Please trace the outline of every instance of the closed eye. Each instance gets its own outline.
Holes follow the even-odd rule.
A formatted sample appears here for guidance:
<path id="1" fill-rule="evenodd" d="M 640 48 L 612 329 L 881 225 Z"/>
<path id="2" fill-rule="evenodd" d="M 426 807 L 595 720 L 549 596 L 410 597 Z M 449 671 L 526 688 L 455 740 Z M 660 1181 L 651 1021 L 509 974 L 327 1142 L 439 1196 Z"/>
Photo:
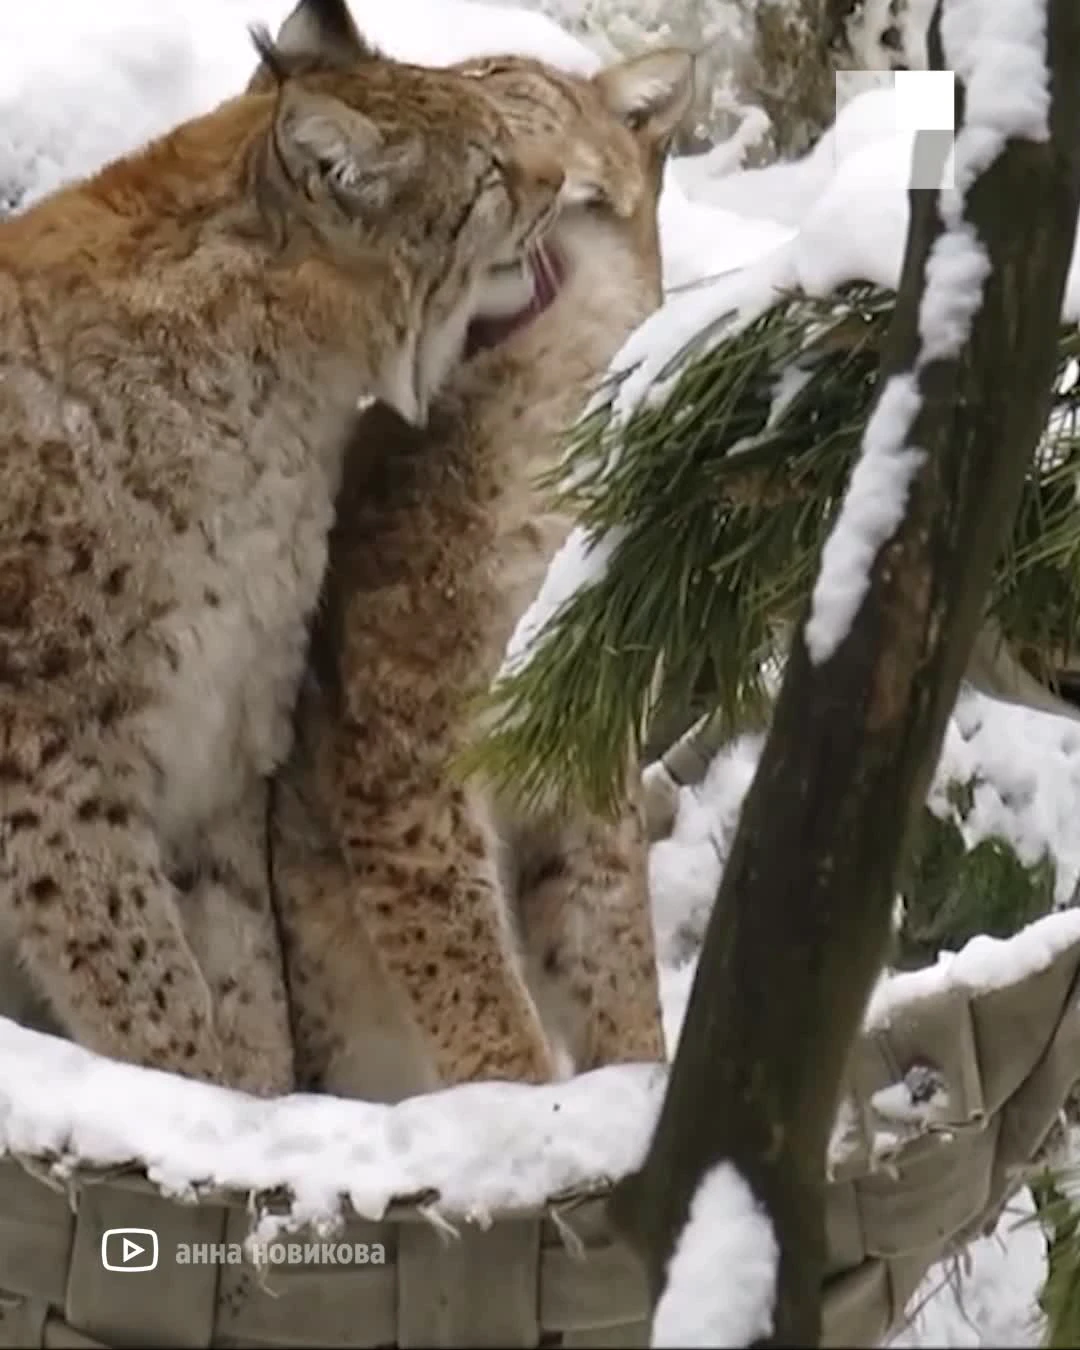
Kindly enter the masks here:
<path id="1" fill-rule="evenodd" d="M 595 181 L 578 179 L 568 179 L 565 183 L 560 195 L 560 203 L 565 207 L 579 207 L 588 210 L 606 209 L 610 204 L 609 195 L 601 185 Z"/>

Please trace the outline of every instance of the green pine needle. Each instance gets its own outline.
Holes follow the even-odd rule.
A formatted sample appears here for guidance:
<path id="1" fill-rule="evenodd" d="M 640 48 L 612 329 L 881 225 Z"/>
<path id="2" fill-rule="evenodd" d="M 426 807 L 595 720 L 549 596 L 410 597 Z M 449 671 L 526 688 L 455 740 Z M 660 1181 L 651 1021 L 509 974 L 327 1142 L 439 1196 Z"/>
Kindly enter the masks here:
<path id="1" fill-rule="evenodd" d="M 1050 1350 L 1062 1350 L 1080 1345 L 1080 1214 L 1075 1196 L 1076 1165 L 1047 1166 L 1042 1174 L 1032 1177 L 1030 1184 L 1035 1203 L 1035 1214 L 1024 1222 L 1039 1222 L 1047 1239 L 1048 1275 L 1039 1300 L 1046 1321 L 1042 1344 Z"/>
<path id="2" fill-rule="evenodd" d="M 657 704 L 688 704 L 706 681 L 721 715 L 733 728 L 760 714 L 764 696 L 762 664 L 784 657 L 784 627 L 808 602 L 823 545 L 848 479 L 876 393 L 880 348 L 891 318 L 894 294 L 861 284 L 822 301 L 790 293 L 738 332 L 713 332 L 687 346 L 664 374 L 665 393 L 617 424 L 613 414 L 617 382 L 571 433 L 565 463 L 541 485 L 596 538 L 615 530 L 618 540 L 603 576 L 570 599 L 540 633 L 529 662 L 498 682 L 486 702 L 486 734 L 464 756 L 463 770 L 483 773 L 503 790 L 532 801 L 579 802 L 606 813 L 621 803 L 629 763 L 640 754 L 649 717 Z M 998 564 L 989 606 L 1008 640 L 1037 654 L 1066 647 L 1080 606 L 1080 510 L 1075 485 L 1080 459 L 1080 381 L 1055 399 L 1055 421 L 1028 480 L 1012 536 Z M 1080 349 L 1080 334 L 1069 328 L 1060 337 L 1059 384 Z M 778 379 L 803 380 L 780 414 L 769 422 Z"/>

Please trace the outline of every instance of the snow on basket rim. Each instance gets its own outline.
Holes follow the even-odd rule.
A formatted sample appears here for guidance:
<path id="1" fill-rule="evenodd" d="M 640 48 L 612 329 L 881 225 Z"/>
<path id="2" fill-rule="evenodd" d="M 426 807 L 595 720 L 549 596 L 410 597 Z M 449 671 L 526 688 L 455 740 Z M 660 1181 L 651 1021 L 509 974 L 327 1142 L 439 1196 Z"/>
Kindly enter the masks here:
<path id="1" fill-rule="evenodd" d="M 462 1085 L 388 1106 L 306 1093 L 268 1100 L 100 1057 L 85 1048 L 0 1018 L 0 1155 L 49 1161 L 58 1177 L 84 1170 L 138 1167 L 163 1194 L 191 1199 L 204 1190 L 290 1196 L 289 1212 L 263 1218 L 258 1238 L 309 1224 L 326 1232 L 345 1216 L 346 1203 L 361 1218 L 379 1221 L 393 1205 L 427 1197 L 443 1216 L 486 1223 L 499 1214 L 537 1212 L 565 1197 L 600 1192 L 641 1165 L 662 1100 L 667 1074 L 663 1064 L 628 1064 L 599 1069 L 560 1083 L 537 1086 L 493 1082 Z M 926 969 L 883 976 L 867 1011 L 863 1029 L 873 1032 L 899 1011 L 952 988 L 977 993 L 1019 981 L 1047 967 L 1070 945 L 1080 944 L 1080 910 L 1067 910 L 1037 920 L 1008 940 L 979 937 Z"/>
<path id="2" fill-rule="evenodd" d="M 0 1154 L 51 1160 L 58 1177 L 83 1169 L 141 1167 L 162 1193 L 188 1199 L 207 1189 L 252 1194 L 285 1191 L 291 1198 L 290 1214 L 273 1218 L 278 1227 L 331 1226 L 343 1216 L 345 1201 L 359 1217 L 379 1221 L 394 1203 L 431 1195 L 440 1213 L 484 1223 L 497 1212 L 538 1210 L 559 1196 L 603 1189 L 641 1162 L 661 1099 L 666 1072 L 662 1065 L 618 1065 L 545 1086 L 493 1082 L 462 1085 L 391 1106 L 303 1093 L 268 1100 L 98 1056 L 83 1047 L 0 1018 Z"/>
<path id="3" fill-rule="evenodd" d="M 961 991 L 971 996 L 993 992 L 1026 979 L 1046 969 L 1070 947 L 1080 943 L 1080 907 L 1052 912 L 1030 923 L 1009 938 L 1000 939 L 983 934 L 976 935 L 957 951 L 942 951 L 934 965 L 912 970 L 884 974 L 873 991 L 863 1018 L 863 1031 L 870 1032 L 886 1027 L 901 1009 L 910 1010 L 923 1000 L 936 997 L 950 990 Z"/>

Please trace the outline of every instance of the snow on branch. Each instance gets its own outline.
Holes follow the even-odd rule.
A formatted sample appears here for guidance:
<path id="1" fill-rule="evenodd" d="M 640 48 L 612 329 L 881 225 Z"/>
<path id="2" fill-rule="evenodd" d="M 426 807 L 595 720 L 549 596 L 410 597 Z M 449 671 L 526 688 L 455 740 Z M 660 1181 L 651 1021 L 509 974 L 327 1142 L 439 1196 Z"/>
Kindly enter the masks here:
<path id="1" fill-rule="evenodd" d="M 920 407 L 918 377 L 930 363 L 955 358 L 967 343 L 991 265 L 975 229 L 965 217 L 966 194 L 1012 139 L 1044 141 L 1048 138 L 1049 82 L 1046 59 L 1046 0 L 946 0 L 942 14 L 942 37 L 947 65 L 964 84 L 964 121 L 953 148 L 952 185 L 941 188 L 938 206 L 945 229 L 935 242 L 926 263 L 925 286 L 918 317 L 919 348 L 911 375 L 897 376 L 886 385 L 864 436 L 862 451 L 833 530 L 825 544 L 804 638 L 811 661 L 818 665 L 830 660 L 847 634 L 868 592 L 873 563 L 902 520 L 911 483 L 926 455 L 907 441 Z"/>
<path id="2" fill-rule="evenodd" d="M 889 416 L 901 425 L 911 416 L 890 376 L 915 378 L 920 407 L 894 452 L 927 451 L 889 553 L 872 563 L 868 601 L 857 605 L 851 632 L 826 669 L 812 661 L 807 642 L 793 644 L 755 775 L 742 807 L 708 923 L 660 1116 L 643 1167 L 617 1187 L 610 1208 L 618 1228 L 644 1257 L 654 1298 L 659 1298 L 701 1180 L 720 1161 L 734 1162 L 766 1206 L 781 1248 L 771 1332 L 756 1337 L 756 1345 L 820 1344 L 827 1236 L 819 1185 L 855 1036 L 888 951 L 898 881 L 912 823 L 921 808 L 965 667 L 1045 424 L 1059 351 L 1061 313 L 1080 206 L 1080 84 L 1080 9 L 1073 0 L 1047 0 L 1039 26 L 999 0 L 941 0 L 952 12 L 953 63 L 983 72 L 983 58 L 1002 70 L 1001 47 L 1048 48 L 1053 70 L 1052 146 L 1032 146 L 1044 122 L 1031 116 L 1032 99 L 1008 98 L 1009 113 L 982 114 L 976 98 L 967 138 L 957 145 L 959 183 L 975 183 L 958 215 L 940 206 L 937 193 L 914 193 L 901 282 L 878 364 Z M 999 959 L 982 949 L 950 973 L 986 982 L 999 977 Z M 956 221 L 973 223 L 990 269 L 956 235 Z M 939 67 L 941 3 L 930 36 Z M 1006 142 L 1007 149 L 983 181 L 980 168 Z M 927 359 L 928 350 L 956 352 L 955 360 Z M 1008 68 L 1030 69 L 1021 50 Z M 937 304 L 924 304 L 928 280 Z"/>
<path id="3" fill-rule="evenodd" d="M 737 1347 L 750 1345 L 772 1333 L 780 1251 L 771 1220 L 738 1169 L 730 1162 L 722 1161 L 707 1172 L 694 1195 L 687 1220 L 668 1265 L 666 1285 L 655 1309 L 651 1344 L 662 1347 Z"/>

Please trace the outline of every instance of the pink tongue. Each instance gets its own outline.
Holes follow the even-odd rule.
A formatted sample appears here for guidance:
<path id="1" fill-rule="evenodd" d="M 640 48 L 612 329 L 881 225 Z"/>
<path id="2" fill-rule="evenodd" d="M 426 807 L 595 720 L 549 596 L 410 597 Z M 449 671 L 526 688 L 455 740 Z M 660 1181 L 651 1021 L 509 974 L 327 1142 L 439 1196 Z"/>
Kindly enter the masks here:
<path id="1" fill-rule="evenodd" d="M 554 300 L 558 291 L 558 280 L 552 264 L 544 250 L 539 249 L 530 254 L 530 265 L 534 282 L 534 294 L 529 304 L 517 313 L 498 318 L 478 318 L 470 324 L 466 341 L 466 360 L 480 350 L 497 346 L 547 308 Z"/>

